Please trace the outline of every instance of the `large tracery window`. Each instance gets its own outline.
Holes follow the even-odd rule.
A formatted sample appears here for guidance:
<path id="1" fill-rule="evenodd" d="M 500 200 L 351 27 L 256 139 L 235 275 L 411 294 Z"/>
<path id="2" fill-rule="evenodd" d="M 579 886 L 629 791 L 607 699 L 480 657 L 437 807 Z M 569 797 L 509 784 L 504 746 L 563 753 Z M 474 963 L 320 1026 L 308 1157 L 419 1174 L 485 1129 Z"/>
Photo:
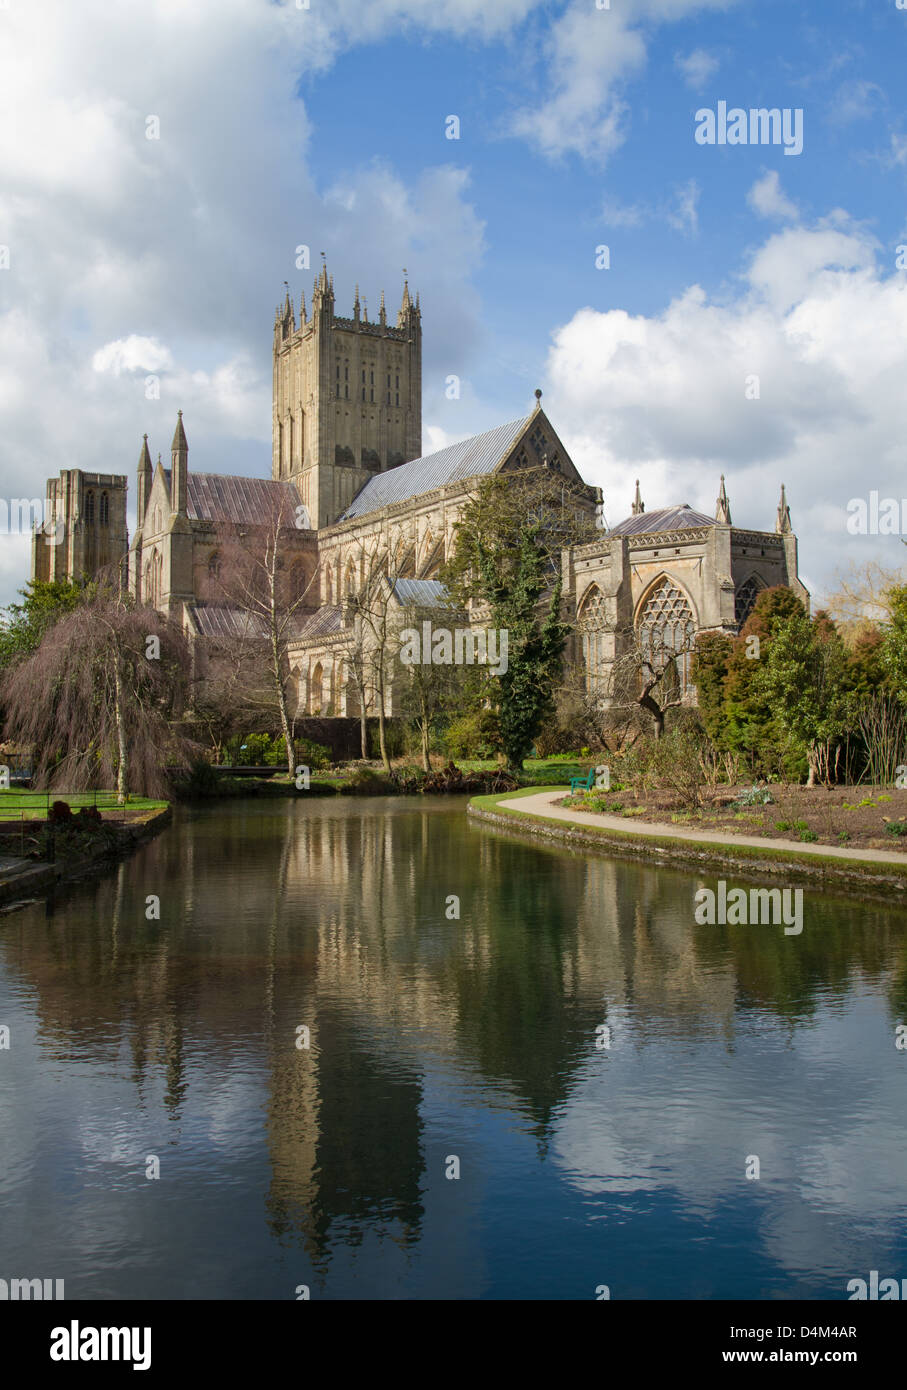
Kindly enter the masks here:
<path id="1" fill-rule="evenodd" d="M 758 596 L 764 586 L 754 574 L 748 578 L 738 589 L 735 596 L 735 618 L 738 628 L 746 621 L 755 605 Z"/>
<path id="2" fill-rule="evenodd" d="M 578 627 L 581 639 L 583 661 L 586 674 L 586 688 L 591 693 L 604 687 L 605 637 L 607 626 L 607 616 L 604 596 L 597 587 L 593 586 L 584 597 L 578 616 Z"/>
<path id="3" fill-rule="evenodd" d="M 673 581 L 665 576 L 650 592 L 639 614 L 637 622 L 643 656 L 657 672 L 664 670 L 670 663 L 674 663 L 682 691 L 691 685 L 690 672 L 695 624 L 689 603 L 685 595 Z"/>

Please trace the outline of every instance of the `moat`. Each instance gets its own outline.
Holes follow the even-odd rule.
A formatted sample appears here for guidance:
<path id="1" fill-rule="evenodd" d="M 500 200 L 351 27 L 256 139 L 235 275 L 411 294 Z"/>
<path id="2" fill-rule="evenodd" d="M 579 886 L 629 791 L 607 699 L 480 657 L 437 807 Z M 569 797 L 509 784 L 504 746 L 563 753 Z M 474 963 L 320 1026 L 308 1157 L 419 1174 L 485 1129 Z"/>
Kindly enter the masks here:
<path id="1" fill-rule="evenodd" d="M 64 1279 L 67 1298 L 296 1298 L 304 1285 L 313 1298 L 592 1299 L 604 1284 L 613 1298 L 847 1298 L 846 1282 L 871 1270 L 907 1274 L 907 1196 L 904 1181 L 907 1052 L 898 1048 L 897 1025 L 907 1021 L 907 915 L 903 907 L 804 892 L 803 932 L 696 924 L 693 894 L 715 878 L 530 843 L 467 821 L 464 799 L 298 798 L 177 809 L 167 829 L 99 879 L 0 918 L 0 1024 L 9 1027 L 10 1049 L 0 1051 L 0 1276 Z M 160 921 L 147 918 L 150 897 L 160 898 Z"/>

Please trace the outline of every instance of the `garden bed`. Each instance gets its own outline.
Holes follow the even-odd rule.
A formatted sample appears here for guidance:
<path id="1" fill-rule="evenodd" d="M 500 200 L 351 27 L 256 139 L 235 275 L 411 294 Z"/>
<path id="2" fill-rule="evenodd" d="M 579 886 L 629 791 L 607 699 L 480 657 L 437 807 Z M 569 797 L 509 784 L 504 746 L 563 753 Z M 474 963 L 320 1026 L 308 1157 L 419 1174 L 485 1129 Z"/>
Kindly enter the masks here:
<path id="1" fill-rule="evenodd" d="M 668 823 L 737 835 L 866 849 L 903 850 L 907 858 L 907 789 L 855 787 L 807 787 L 800 785 L 773 784 L 766 788 L 773 800 L 766 804 L 739 805 L 738 798 L 749 790 L 746 786 L 722 787 L 697 811 L 684 809 L 678 797 L 662 789 L 636 793 L 631 789 L 592 792 L 563 798 L 556 804 L 574 809 L 622 815 L 625 819 Z"/>

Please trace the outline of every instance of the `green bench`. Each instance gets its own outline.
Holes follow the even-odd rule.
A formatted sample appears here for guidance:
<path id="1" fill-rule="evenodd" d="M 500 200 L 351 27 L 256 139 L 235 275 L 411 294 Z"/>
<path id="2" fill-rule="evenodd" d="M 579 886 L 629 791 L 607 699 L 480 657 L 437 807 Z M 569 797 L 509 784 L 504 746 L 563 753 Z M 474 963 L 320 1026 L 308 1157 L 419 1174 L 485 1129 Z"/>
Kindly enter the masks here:
<path id="1" fill-rule="evenodd" d="M 586 778 L 574 777 L 570 779 L 570 793 L 572 794 L 578 790 L 586 791 L 591 790 L 594 784 L 595 776 L 595 769 L 591 768 Z"/>

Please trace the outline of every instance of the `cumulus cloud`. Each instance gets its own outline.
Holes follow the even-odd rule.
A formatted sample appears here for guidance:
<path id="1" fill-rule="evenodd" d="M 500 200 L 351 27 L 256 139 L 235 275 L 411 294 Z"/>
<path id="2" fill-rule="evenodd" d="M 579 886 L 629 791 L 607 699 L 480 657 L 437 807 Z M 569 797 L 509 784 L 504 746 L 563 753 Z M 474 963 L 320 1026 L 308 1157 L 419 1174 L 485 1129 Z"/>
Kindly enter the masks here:
<path id="1" fill-rule="evenodd" d="M 470 283 L 483 253 L 483 227 L 470 201 L 468 172 L 448 164 L 403 179 L 393 168 L 369 164 L 350 167 L 321 187 L 309 170 L 310 121 L 298 93 L 300 76 L 324 70 L 345 49 L 405 29 L 488 39 L 523 21 L 536 0 L 503 0 L 491 8 L 478 0 L 378 0 L 366 6 L 348 0 L 304 10 L 252 0 L 201 0 L 190 6 L 155 0 L 137 9 L 83 0 L 77 10 L 60 0 L 15 6 L 3 15 L 4 41 L 0 54 L 0 240 L 10 248 L 10 266 L 0 276 L 0 403 L 5 421 L 0 453 L 0 493 L 7 496 L 43 494 L 45 477 L 63 466 L 132 473 L 145 430 L 154 452 L 168 449 L 177 407 L 183 407 L 193 466 L 260 475 L 270 468 L 270 353 L 273 309 L 288 279 L 297 304 L 315 274 L 297 269 L 297 246 L 307 246 L 312 266 L 326 249 L 341 312 L 349 312 L 357 279 L 376 314 L 382 286 L 393 315 L 402 287 L 402 265 L 432 307 L 432 333 L 426 337 L 425 375 L 459 370 L 479 336 L 480 302 Z M 0 562 L 0 603 L 13 595 L 6 578 L 12 537 Z M 160 375 L 160 400 L 146 397 L 145 375 Z"/>
<path id="2" fill-rule="evenodd" d="M 786 482 L 796 530 L 801 534 L 801 566 L 824 585 L 843 558 L 876 559 L 887 542 L 892 563 L 902 562 L 898 538 L 850 537 L 845 530 L 847 501 L 875 487 L 884 496 L 902 495 L 903 441 L 907 432 L 907 397 L 903 390 L 903 344 L 907 337 L 907 280 L 879 265 L 877 244 L 867 231 L 837 213 L 810 228 L 792 227 L 769 236 L 741 270 L 741 289 L 736 296 L 711 297 L 694 284 L 653 317 L 584 308 L 556 332 L 548 359 L 550 386 L 546 399 L 577 465 L 589 481 L 604 487 L 608 520 L 613 523 L 628 512 L 634 478 L 640 476 L 648 508 L 684 501 L 712 512 L 719 472 L 725 472 L 735 523 L 772 529 L 779 483 Z M 759 399 L 747 399 L 747 383 L 758 377 Z"/>
<path id="3" fill-rule="evenodd" d="M 771 219 L 790 220 L 797 220 L 799 216 L 796 204 L 783 193 L 780 184 L 780 178 L 777 170 L 771 170 L 753 184 L 747 196 L 747 202 L 760 216 Z"/>
<path id="4" fill-rule="evenodd" d="M 731 8 L 738 0 L 637 0 L 633 3 L 600 10 L 583 0 L 575 0 L 552 28 L 544 54 L 547 70 L 544 87 L 552 94 L 538 105 L 517 114 L 511 125 L 512 132 L 529 140 L 547 156 L 556 158 L 571 153 L 593 162 L 604 163 L 626 140 L 631 110 L 625 94 L 628 81 L 640 74 L 646 64 L 648 31 L 657 23 L 677 20 L 699 11 Z"/>

